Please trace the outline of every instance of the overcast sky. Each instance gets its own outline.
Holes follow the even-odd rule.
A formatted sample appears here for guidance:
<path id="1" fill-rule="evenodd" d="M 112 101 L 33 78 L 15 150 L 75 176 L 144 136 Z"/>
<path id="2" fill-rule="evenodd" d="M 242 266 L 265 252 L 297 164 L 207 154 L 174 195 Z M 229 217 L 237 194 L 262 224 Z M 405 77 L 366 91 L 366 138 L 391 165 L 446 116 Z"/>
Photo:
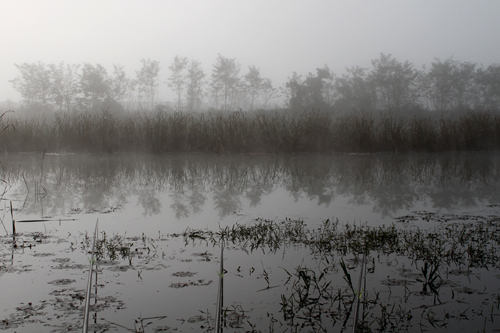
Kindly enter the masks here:
<path id="1" fill-rule="evenodd" d="M 242 65 L 240 74 L 245 74 L 250 64 L 261 68 L 261 76 L 270 78 L 276 87 L 283 84 L 294 71 L 303 76 L 326 64 L 336 73 L 341 75 L 347 67 L 358 65 L 369 68 L 371 60 L 379 57 L 380 53 L 391 54 L 398 60 L 411 62 L 418 68 L 433 61 L 435 57 L 444 60 L 452 56 L 457 60 L 474 62 L 486 65 L 500 62 L 500 1 L 496 0 L 364 0 L 309 0 L 305 1 L 285 0 L 155 0 L 87 0 L 83 1 L 55 0 L 0 0 L 0 101 L 8 99 L 19 100 L 20 96 L 8 81 L 16 77 L 18 73 L 13 64 L 42 62 L 47 63 L 100 63 L 112 73 L 112 64 L 123 64 L 131 77 L 141 67 L 140 58 L 159 60 L 162 67 L 160 93 L 163 99 L 171 99 L 172 94 L 164 83 L 170 74 L 168 68 L 176 54 L 201 61 L 208 77 L 218 53 L 229 58 L 235 58 Z"/>

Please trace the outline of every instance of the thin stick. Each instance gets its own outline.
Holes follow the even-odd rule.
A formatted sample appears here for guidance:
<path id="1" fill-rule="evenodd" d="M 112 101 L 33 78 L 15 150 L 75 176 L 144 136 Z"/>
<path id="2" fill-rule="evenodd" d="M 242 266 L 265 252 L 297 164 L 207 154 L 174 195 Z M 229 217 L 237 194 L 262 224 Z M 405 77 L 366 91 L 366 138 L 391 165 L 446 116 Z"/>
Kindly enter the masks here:
<path id="1" fill-rule="evenodd" d="M 366 294 L 367 294 L 366 290 L 366 282 L 367 270 L 367 266 L 365 258 L 364 259 L 364 268 L 363 275 L 364 273 L 363 280 L 363 300 L 364 301 Z M 362 315 L 362 318 L 366 317 L 365 316 L 365 312 L 366 304 L 367 303 L 363 302 Z M 365 250 L 365 256 L 368 251 L 369 250 Z"/>
<path id="2" fill-rule="evenodd" d="M 357 329 L 358 320 L 359 312 L 359 305 L 362 294 L 361 293 L 361 287 L 363 279 L 365 262 L 365 259 L 366 251 L 363 255 L 363 259 L 362 263 L 361 268 L 358 285 L 358 290 L 356 294 L 356 299 L 357 297 L 355 311 L 353 329 L 353 333 L 355 333 Z"/>
<path id="3" fill-rule="evenodd" d="M 7 236 L 8 234 L 8 232 L 6 228 L 4 223 L 3 222 L 2 218 L 0 218 L 0 222 L 2 225 L 6 233 Z"/>
<path id="4" fill-rule="evenodd" d="M 224 239 L 221 239 L 221 253 L 220 262 L 219 283 L 217 299 L 216 321 L 216 327 L 215 332 L 218 333 L 222 332 L 222 318 L 223 296 L 223 276 L 224 272 L 223 263 L 223 250 L 225 245 L 224 243 Z"/>
<path id="5" fill-rule="evenodd" d="M 45 219 L 41 218 L 43 219 L 39 219 L 23 220 L 18 220 L 17 223 L 27 223 L 42 222 L 57 221 L 61 222 L 62 221 L 76 221 L 76 219 Z"/>
<path id="6" fill-rule="evenodd" d="M 98 220 L 97 220 L 95 228 L 95 230 L 92 248 L 89 273 L 87 291 L 85 303 L 84 314 L 83 333 L 87 333 L 88 331 L 89 308 L 90 304 L 90 299 L 92 283 L 92 276 L 95 257 L 95 252 L 94 254 L 96 240 L 98 233 Z"/>
<path id="7" fill-rule="evenodd" d="M 40 185 L 42 184 L 43 172 L 44 161 L 46 150 L 45 148 L 43 153 L 42 160 L 41 168 L 40 181 Z"/>
<path id="8" fill-rule="evenodd" d="M 13 235 L 14 238 L 16 234 L 15 222 L 15 219 L 13 217 L 13 212 L 12 201 L 10 201 L 10 207 L 12 223 Z"/>
<path id="9" fill-rule="evenodd" d="M 25 178 L 24 174 L 23 172 L 22 176 L 26 187 L 29 194 L 29 187 Z"/>

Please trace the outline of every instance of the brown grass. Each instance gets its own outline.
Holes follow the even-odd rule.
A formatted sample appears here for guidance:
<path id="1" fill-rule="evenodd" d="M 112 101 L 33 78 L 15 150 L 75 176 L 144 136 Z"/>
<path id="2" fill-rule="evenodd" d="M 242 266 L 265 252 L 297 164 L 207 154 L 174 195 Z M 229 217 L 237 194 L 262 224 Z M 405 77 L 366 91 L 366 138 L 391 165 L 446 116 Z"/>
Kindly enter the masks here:
<path id="1" fill-rule="evenodd" d="M 118 116 L 105 110 L 98 113 L 86 113 L 58 114 L 51 119 L 38 117 L 20 118 L 11 113 L 0 118 L 0 150 L 10 152 L 42 151 L 61 152 L 147 152 L 155 153 L 178 152 L 264 153 L 332 152 L 358 153 L 379 152 L 491 150 L 500 148 L 500 116 L 496 113 L 471 111 L 462 115 L 435 115 L 407 118 L 392 112 L 381 112 L 377 114 L 366 112 L 354 112 L 346 115 L 317 111 L 298 113 L 283 111 L 264 111 L 255 113 L 235 112 L 190 113 L 157 111 L 153 113 L 130 113 Z"/>

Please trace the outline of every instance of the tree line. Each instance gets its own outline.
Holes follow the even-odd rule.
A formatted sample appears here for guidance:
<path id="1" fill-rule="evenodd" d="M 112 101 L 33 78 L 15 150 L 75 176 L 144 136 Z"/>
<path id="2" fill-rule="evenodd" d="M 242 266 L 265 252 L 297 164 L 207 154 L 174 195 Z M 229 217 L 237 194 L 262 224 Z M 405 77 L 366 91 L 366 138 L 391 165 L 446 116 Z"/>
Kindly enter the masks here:
<path id="1" fill-rule="evenodd" d="M 492 64 L 486 67 L 470 62 L 462 62 L 449 58 L 445 60 L 435 59 L 429 66 L 425 66 L 420 70 L 416 69 L 413 64 L 407 61 L 403 62 L 394 59 L 391 55 L 381 54 L 379 58 L 371 61 L 371 68 L 354 67 L 348 68 L 344 74 L 337 76 L 326 66 L 317 69 L 315 74 L 309 73 L 305 78 L 294 73 L 285 84 L 284 91 L 289 108 L 302 110 L 308 109 L 365 110 L 393 110 L 397 111 L 408 110 L 458 111 L 469 110 L 498 110 L 500 106 L 500 64 Z"/>
<path id="2" fill-rule="evenodd" d="M 120 65 L 113 65 L 113 70 L 110 74 L 101 64 L 93 65 L 87 62 L 82 65 L 61 63 L 57 64 L 32 63 L 14 64 L 20 73 L 16 78 L 10 81 L 23 98 L 23 103 L 29 107 L 48 108 L 56 111 L 79 110 L 98 110 L 111 107 L 115 109 L 153 109 L 157 107 L 158 89 L 160 82 L 160 61 L 141 59 L 142 68 L 135 72 L 135 78 L 128 77 L 124 67 Z M 172 107 L 178 110 L 200 111 L 208 107 L 224 110 L 267 108 L 272 97 L 277 96 L 277 89 L 274 88 L 270 79 L 262 77 L 258 68 L 250 65 L 247 73 L 240 77 L 240 65 L 235 59 L 227 58 L 219 54 L 213 67 L 210 79 L 208 79 L 199 61 L 176 55 L 169 67 L 170 73 L 166 83 L 177 97 Z"/>
<path id="3" fill-rule="evenodd" d="M 176 110 L 199 111 L 211 108 L 218 110 L 243 110 L 266 109 L 273 106 L 270 101 L 279 96 L 290 110 L 338 110 L 342 111 L 359 110 L 465 110 L 469 109 L 496 110 L 500 107 L 500 64 L 492 64 L 486 67 L 470 62 L 463 62 L 450 58 L 444 60 L 436 59 L 429 65 L 417 70 L 409 61 L 401 62 L 389 55 L 381 54 L 379 58 L 372 60 L 370 68 L 354 67 L 348 68 L 340 77 L 330 70 L 327 65 L 304 77 L 294 72 L 280 89 L 275 88 L 270 79 L 262 77 L 259 68 L 250 65 L 244 75 L 240 75 L 241 65 L 234 59 L 225 57 L 219 54 L 208 78 L 199 61 L 176 55 L 169 67 L 170 74 L 166 83 L 176 95 L 171 107 Z M 128 77 L 123 66 L 113 64 L 113 72 L 108 72 L 101 64 L 57 64 L 31 63 L 15 64 L 20 74 L 10 81 L 23 98 L 24 105 L 40 108 L 48 108 L 55 111 L 82 110 L 99 110 L 105 107 L 119 109 L 153 109 L 157 107 L 160 66 L 159 60 L 141 59 L 142 66 L 134 78 Z"/>
<path id="4" fill-rule="evenodd" d="M 113 65 L 113 72 L 109 73 L 101 64 L 93 65 L 87 62 L 82 65 L 61 63 L 57 64 L 32 63 L 14 64 L 20 73 L 16 78 L 10 81 L 23 98 L 23 103 L 29 107 L 50 108 L 56 111 L 66 111 L 79 109 L 88 110 L 98 110 L 106 105 L 123 107 L 127 101 L 135 98 L 144 103 L 154 104 L 156 96 L 160 66 L 158 61 L 147 59 L 141 59 L 142 66 L 140 70 L 136 72 L 136 78 L 132 79 L 128 77 L 123 66 L 119 65 Z"/>

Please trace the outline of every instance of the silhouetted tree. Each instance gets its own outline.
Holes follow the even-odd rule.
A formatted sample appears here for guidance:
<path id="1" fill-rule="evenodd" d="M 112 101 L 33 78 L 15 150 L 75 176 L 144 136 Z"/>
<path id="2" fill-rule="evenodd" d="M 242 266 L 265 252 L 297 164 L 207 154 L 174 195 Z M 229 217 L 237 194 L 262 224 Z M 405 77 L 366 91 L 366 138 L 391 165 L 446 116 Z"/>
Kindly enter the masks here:
<path id="1" fill-rule="evenodd" d="M 286 97 L 287 106 L 291 109 L 297 110 L 298 109 L 302 109 L 307 106 L 305 106 L 305 94 L 306 96 L 305 88 L 302 77 L 295 72 L 293 72 L 292 77 L 288 79 L 284 86 L 283 92 Z"/>
<path id="2" fill-rule="evenodd" d="M 363 110 L 367 111 L 371 110 L 375 107 L 376 95 L 374 87 L 368 80 L 367 69 L 356 66 L 357 67 L 347 68 L 345 74 L 335 79 L 335 100 L 334 107 L 339 110 L 343 111 L 352 110 Z"/>
<path id="3" fill-rule="evenodd" d="M 84 63 L 80 78 L 80 84 L 81 96 L 79 99 L 80 105 L 85 109 L 95 111 L 100 108 L 110 93 L 110 84 L 106 69 L 102 65 L 98 64 L 94 66 L 89 63 Z"/>
<path id="4" fill-rule="evenodd" d="M 119 102 L 122 106 L 124 103 L 124 99 L 127 94 L 132 87 L 133 81 L 127 77 L 124 67 L 121 65 L 113 65 L 113 74 L 110 80 L 110 97 Z"/>
<path id="5" fill-rule="evenodd" d="M 311 108 L 318 110 L 322 109 L 322 110 L 326 109 L 327 105 L 324 99 L 324 90 L 326 81 L 332 79 L 333 75 L 329 69 L 327 65 L 322 68 L 316 68 L 316 75 L 309 73 L 305 80 L 306 94 L 306 104 Z"/>
<path id="6" fill-rule="evenodd" d="M 159 61 L 152 60 L 141 58 L 142 67 L 140 71 L 136 71 L 137 79 L 137 83 L 139 91 L 141 97 L 143 92 L 150 101 L 151 110 L 152 108 L 153 110 L 155 98 L 159 84 L 159 77 L 160 65 Z"/>
<path id="7" fill-rule="evenodd" d="M 461 63 L 451 58 L 444 61 L 437 59 L 432 63 L 422 82 L 423 84 L 422 91 L 428 99 L 434 110 L 450 110 L 465 109 L 471 107 L 475 104 L 474 100 L 477 95 L 475 84 L 475 64 L 465 62 Z"/>
<path id="8" fill-rule="evenodd" d="M 331 107 L 334 105 L 335 99 L 337 96 L 336 86 L 335 84 L 337 76 L 332 72 L 331 71 L 329 77 L 323 79 L 322 93 L 323 99 L 324 102 L 327 107 Z"/>
<path id="9" fill-rule="evenodd" d="M 476 84 L 478 85 L 478 89 L 479 95 L 481 99 L 481 105 L 484 109 L 495 110 L 500 110 L 500 64 L 492 64 L 485 69 L 481 68 L 477 69 L 476 80 Z"/>
<path id="10" fill-rule="evenodd" d="M 186 84 L 187 91 L 186 92 L 186 98 L 187 110 L 192 111 L 199 111 L 201 107 L 202 102 L 203 90 L 203 81 L 205 74 L 201 66 L 200 62 L 195 60 L 191 60 L 187 71 Z"/>
<path id="11" fill-rule="evenodd" d="M 65 65 L 63 61 L 59 65 L 49 64 L 51 85 L 50 88 L 50 99 L 58 111 L 71 111 L 76 105 L 78 96 L 80 92 L 79 79 L 79 75 L 78 70 L 80 66 L 75 64 L 69 64 Z"/>
<path id="12" fill-rule="evenodd" d="M 412 64 L 407 61 L 403 63 L 399 62 L 390 55 L 381 54 L 379 59 L 372 60 L 372 69 L 368 77 L 368 81 L 374 86 L 377 94 L 378 107 L 384 109 L 401 109 L 415 104 L 417 99 L 417 92 L 416 79 L 418 75 L 418 71 L 414 69 Z"/>
<path id="13" fill-rule="evenodd" d="M 262 89 L 264 80 L 260 75 L 260 70 L 254 66 L 249 66 L 249 71 L 244 77 L 246 85 L 246 89 L 250 97 L 250 110 L 253 110 L 255 98 L 258 96 Z"/>
<path id="14" fill-rule="evenodd" d="M 316 71 L 316 75 L 309 73 L 307 77 L 303 79 L 294 72 L 292 76 L 285 85 L 285 91 L 288 101 L 288 106 L 293 110 L 320 109 L 325 109 L 327 105 L 324 100 L 324 88 L 325 80 L 332 78 L 332 74 L 327 66 L 323 68 L 318 68 Z"/>
<path id="15" fill-rule="evenodd" d="M 240 80 L 239 76 L 240 66 L 235 59 L 226 58 L 219 54 L 213 67 L 211 86 L 216 108 L 218 107 L 219 98 L 221 94 L 224 101 L 223 110 L 227 110 L 228 102 L 235 99 L 232 97 L 237 94 L 240 87 Z"/>
<path id="16" fill-rule="evenodd" d="M 273 87 L 272 82 L 269 78 L 264 78 L 261 86 L 262 102 L 262 106 L 260 106 L 264 109 L 267 109 L 269 101 L 278 93 L 277 89 Z"/>
<path id="17" fill-rule="evenodd" d="M 171 76 L 168 79 L 167 83 L 169 87 L 173 89 L 173 90 L 177 95 L 177 110 L 181 110 L 182 104 L 182 95 L 186 85 L 186 75 L 185 71 L 188 63 L 188 58 L 184 57 L 175 56 L 173 62 L 169 68 L 171 72 Z"/>
<path id="18" fill-rule="evenodd" d="M 45 64 L 40 62 L 32 64 L 24 63 L 20 65 L 16 64 L 14 65 L 20 72 L 16 78 L 10 81 L 15 89 L 20 93 L 25 103 L 29 105 L 35 104 L 46 105 L 49 103 L 51 91 L 51 84 L 50 71 Z"/>

